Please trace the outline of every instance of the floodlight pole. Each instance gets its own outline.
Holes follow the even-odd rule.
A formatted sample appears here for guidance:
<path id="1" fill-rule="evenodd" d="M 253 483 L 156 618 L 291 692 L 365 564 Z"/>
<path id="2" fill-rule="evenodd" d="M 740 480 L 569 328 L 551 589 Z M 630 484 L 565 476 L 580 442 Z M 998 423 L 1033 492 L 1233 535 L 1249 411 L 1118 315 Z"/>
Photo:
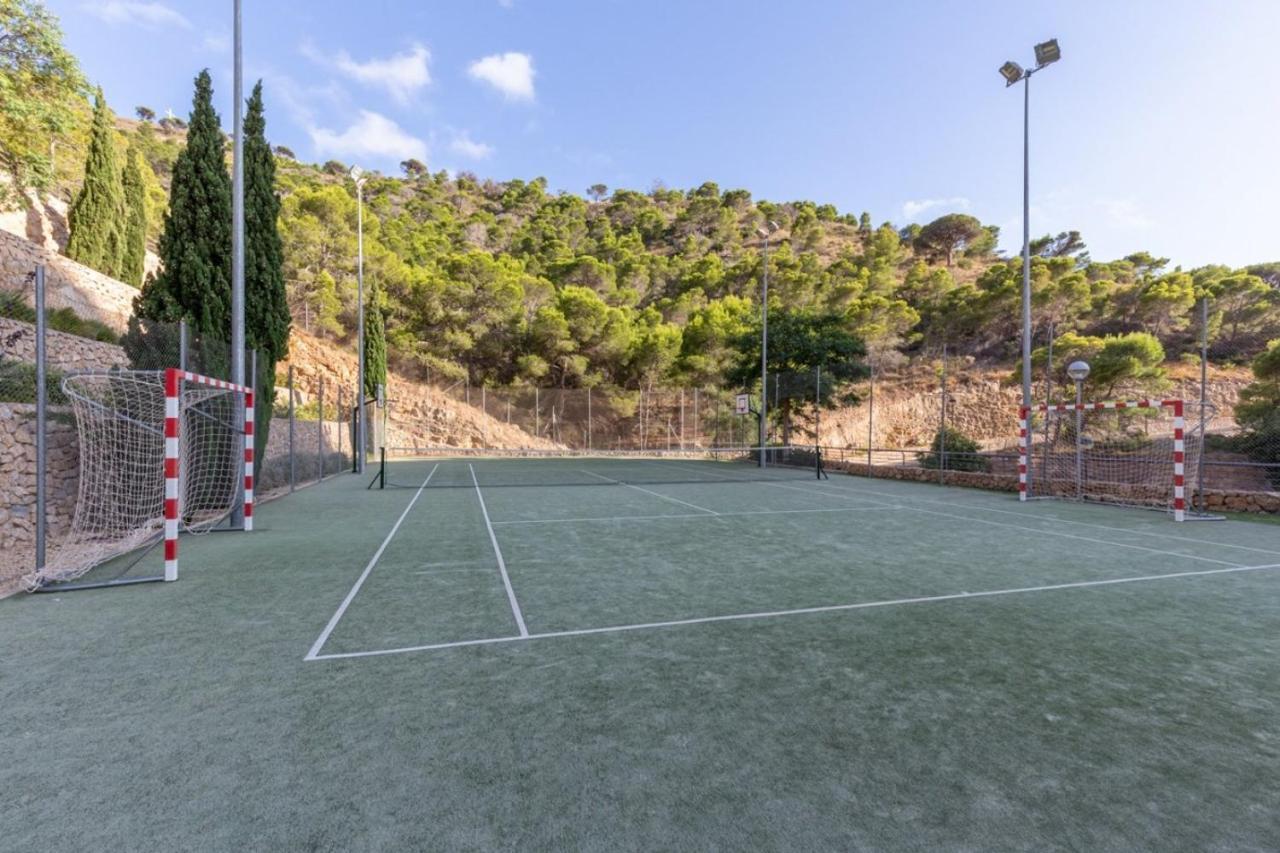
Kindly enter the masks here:
<path id="1" fill-rule="evenodd" d="M 356 435 L 357 445 L 355 456 L 357 473 L 362 473 L 365 469 L 366 433 L 365 402 L 365 348 L 364 344 L 365 322 L 363 287 L 363 190 L 364 178 L 356 171 L 355 180 L 357 192 L 358 212 L 357 216 L 358 226 L 357 307 L 357 343 L 358 353 Z"/>
<path id="2" fill-rule="evenodd" d="M 1075 378 L 1076 392 L 1075 433 L 1076 455 L 1076 474 L 1077 500 L 1083 500 L 1083 382 L 1084 378 Z"/>
<path id="3" fill-rule="evenodd" d="M 242 27 L 241 0 L 233 0 L 234 64 L 233 81 L 233 208 L 231 322 L 231 382 L 243 387 L 245 383 L 245 288 L 243 118 Z M 243 527 L 243 504 L 238 498 L 232 519 L 232 527 Z M 244 441 L 241 429 L 240 441 Z"/>
<path id="4" fill-rule="evenodd" d="M 1032 329 L 1030 259 L 1029 180 L 1029 83 L 1034 70 L 1027 72 L 1023 79 L 1024 89 L 1024 140 L 1023 185 L 1023 233 L 1022 324 L 1022 406 L 1030 413 L 1032 404 Z M 1026 465 L 1026 490 L 1029 497 L 1032 493 L 1032 460 L 1028 454 Z"/>
<path id="5" fill-rule="evenodd" d="M 758 464 L 760 468 L 766 467 L 765 450 L 767 443 L 767 392 L 768 350 L 768 249 L 769 237 L 767 229 L 763 236 L 762 310 L 761 363 L 761 375 L 762 381 L 759 428 L 759 445 Z"/>

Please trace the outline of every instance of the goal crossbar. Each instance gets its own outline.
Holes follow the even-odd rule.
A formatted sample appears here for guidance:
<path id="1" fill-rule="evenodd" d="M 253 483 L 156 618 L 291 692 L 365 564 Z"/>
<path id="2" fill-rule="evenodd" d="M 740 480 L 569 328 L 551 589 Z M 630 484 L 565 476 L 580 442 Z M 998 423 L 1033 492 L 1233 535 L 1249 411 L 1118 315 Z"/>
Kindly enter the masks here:
<path id="1" fill-rule="evenodd" d="M 1187 457 L 1184 401 L 1180 399 L 1141 399 L 1115 401 L 1054 404 L 1041 404 L 1029 407 L 1019 406 L 1019 433 L 1018 488 L 1020 501 L 1027 501 L 1031 497 L 1028 487 L 1028 470 L 1031 463 L 1031 448 L 1033 440 L 1031 420 L 1034 413 L 1049 415 L 1055 413 L 1081 413 L 1132 410 L 1153 410 L 1166 412 L 1172 419 L 1172 439 L 1168 452 L 1163 461 L 1156 457 L 1160 467 L 1167 472 L 1166 486 L 1159 487 L 1170 497 L 1167 503 L 1176 521 L 1186 521 L 1186 475 Z M 1078 459 L 1083 452 L 1085 437 L 1077 434 L 1073 439 Z"/>

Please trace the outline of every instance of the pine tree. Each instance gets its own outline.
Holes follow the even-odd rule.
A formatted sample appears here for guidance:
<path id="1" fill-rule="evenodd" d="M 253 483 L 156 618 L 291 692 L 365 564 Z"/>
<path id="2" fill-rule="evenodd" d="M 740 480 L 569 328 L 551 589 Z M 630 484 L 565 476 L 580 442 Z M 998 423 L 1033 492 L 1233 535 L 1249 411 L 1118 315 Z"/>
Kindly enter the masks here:
<path id="1" fill-rule="evenodd" d="M 68 216 L 70 232 L 66 250 L 67 256 L 108 276 L 119 278 L 124 251 L 124 193 L 116 157 L 114 119 L 100 87 L 97 91 L 83 184 L 73 203 Z"/>
<path id="2" fill-rule="evenodd" d="M 255 86 L 248 102 L 244 123 L 245 193 L 245 324 L 247 345 L 258 351 L 258 390 L 255 418 L 256 460 L 264 459 L 274 398 L 275 364 L 287 354 L 291 318 L 288 307 L 283 274 L 283 252 L 278 227 L 280 201 L 275 189 L 275 161 L 266 138 L 261 80 Z"/>
<path id="3" fill-rule="evenodd" d="M 147 223 L 145 189 L 143 178 L 141 157 L 135 147 L 130 147 L 122 180 L 125 211 L 124 248 L 120 271 L 121 280 L 131 285 L 141 286 L 145 265 Z"/>
<path id="4" fill-rule="evenodd" d="M 197 77 L 186 146 L 173 166 L 169 208 L 159 242 L 159 253 L 163 266 L 158 274 L 148 278 L 135 302 L 135 313 L 148 319 L 174 322 L 186 318 L 193 332 L 209 340 L 226 341 L 230 338 L 232 193 L 224 156 L 225 146 L 218 117 L 212 105 L 212 84 L 207 69 Z"/>

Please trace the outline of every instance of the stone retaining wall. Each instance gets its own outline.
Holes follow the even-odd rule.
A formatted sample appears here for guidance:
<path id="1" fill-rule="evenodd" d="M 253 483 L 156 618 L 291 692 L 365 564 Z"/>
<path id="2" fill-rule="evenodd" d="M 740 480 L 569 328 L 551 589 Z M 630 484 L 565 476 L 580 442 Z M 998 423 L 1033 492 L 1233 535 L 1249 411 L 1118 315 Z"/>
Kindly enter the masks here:
<path id="1" fill-rule="evenodd" d="M 49 366 L 62 371 L 89 370 L 104 370 L 127 365 L 128 361 L 124 351 L 120 346 L 48 329 L 46 337 L 46 352 Z M 29 323 L 0 317 L 0 355 L 33 364 L 35 360 L 35 326 Z"/>
<path id="2" fill-rule="evenodd" d="M 97 272 L 33 242 L 0 230 L 0 289 L 23 293 L 29 303 L 34 299 L 34 287 L 29 278 L 36 266 L 42 264 L 46 267 L 46 301 L 49 308 L 69 308 L 82 318 L 98 320 L 120 333 L 124 332 L 132 312 L 132 301 L 139 291 L 135 288 Z"/>

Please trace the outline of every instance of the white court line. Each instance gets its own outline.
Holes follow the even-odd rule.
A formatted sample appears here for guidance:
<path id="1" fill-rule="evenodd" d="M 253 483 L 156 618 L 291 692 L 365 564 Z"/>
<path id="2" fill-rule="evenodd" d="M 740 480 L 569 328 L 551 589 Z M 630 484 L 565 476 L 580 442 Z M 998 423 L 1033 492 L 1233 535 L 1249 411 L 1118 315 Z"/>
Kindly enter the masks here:
<path id="1" fill-rule="evenodd" d="M 1089 522 L 1028 514 L 1020 511 L 1008 510 L 989 506 L 971 507 L 951 501 L 944 501 L 861 488 L 857 486 L 847 488 L 837 485 L 834 481 L 823 485 L 851 495 L 869 494 L 899 500 L 908 500 L 976 511 L 995 513 L 1035 519 L 1051 523 L 1060 523 L 1157 538 L 1272 555 L 1280 555 L 1280 550 L 1274 550 L 1174 535 L 1159 531 L 1125 528 Z M 852 480 L 857 475 L 845 475 Z"/>
<path id="2" fill-rule="evenodd" d="M 638 486 L 601 475 L 586 469 L 578 469 L 585 473 L 610 483 L 627 487 L 643 493 L 692 508 L 714 516 L 721 515 L 717 512 L 677 498 L 655 492 Z"/>
<path id="3" fill-rule="evenodd" d="M 364 583 L 385 550 L 438 468 L 438 463 L 433 467 L 366 566 L 322 632 L 313 644 L 304 660 L 314 660 Z"/>
<path id="4" fill-rule="evenodd" d="M 472 463 L 468 463 L 468 467 L 471 474 L 490 540 L 492 545 L 511 609 L 521 637 L 527 637 L 529 634 L 509 577 L 504 559 L 495 534 Z"/>
<path id="5" fill-rule="evenodd" d="M 848 507 L 781 510 L 770 510 L 719 512 L 714 516 L 703 513 L 693 514 L 682 513 L 663 515 L 587 517 L 513 520 L 497 521 L 493 522 L 494 526 L 594 522 L 644 521 L 676 519 L 709 519 L 715 517 L 726 517 L 772 515 L 883 511 L 903 508 L 896 505 L 849 506 Z"/>
<path id="6" fill-rule="evenodd" d="M 1184 578 L 1259 571 L 1280 568 L 1279 564 L 1234 567 L 1034 586 L 894 599 L 855 603 L 725 615 L 561 631 L 460 641 L 368 651 L 337 653 L 308 659 L 331 660 L 392 655 L 405 653 L 534 640 L 616 633 L 725 622 L 766 619 L 792 616 L 941 602 L 1147 582 Z"/>

